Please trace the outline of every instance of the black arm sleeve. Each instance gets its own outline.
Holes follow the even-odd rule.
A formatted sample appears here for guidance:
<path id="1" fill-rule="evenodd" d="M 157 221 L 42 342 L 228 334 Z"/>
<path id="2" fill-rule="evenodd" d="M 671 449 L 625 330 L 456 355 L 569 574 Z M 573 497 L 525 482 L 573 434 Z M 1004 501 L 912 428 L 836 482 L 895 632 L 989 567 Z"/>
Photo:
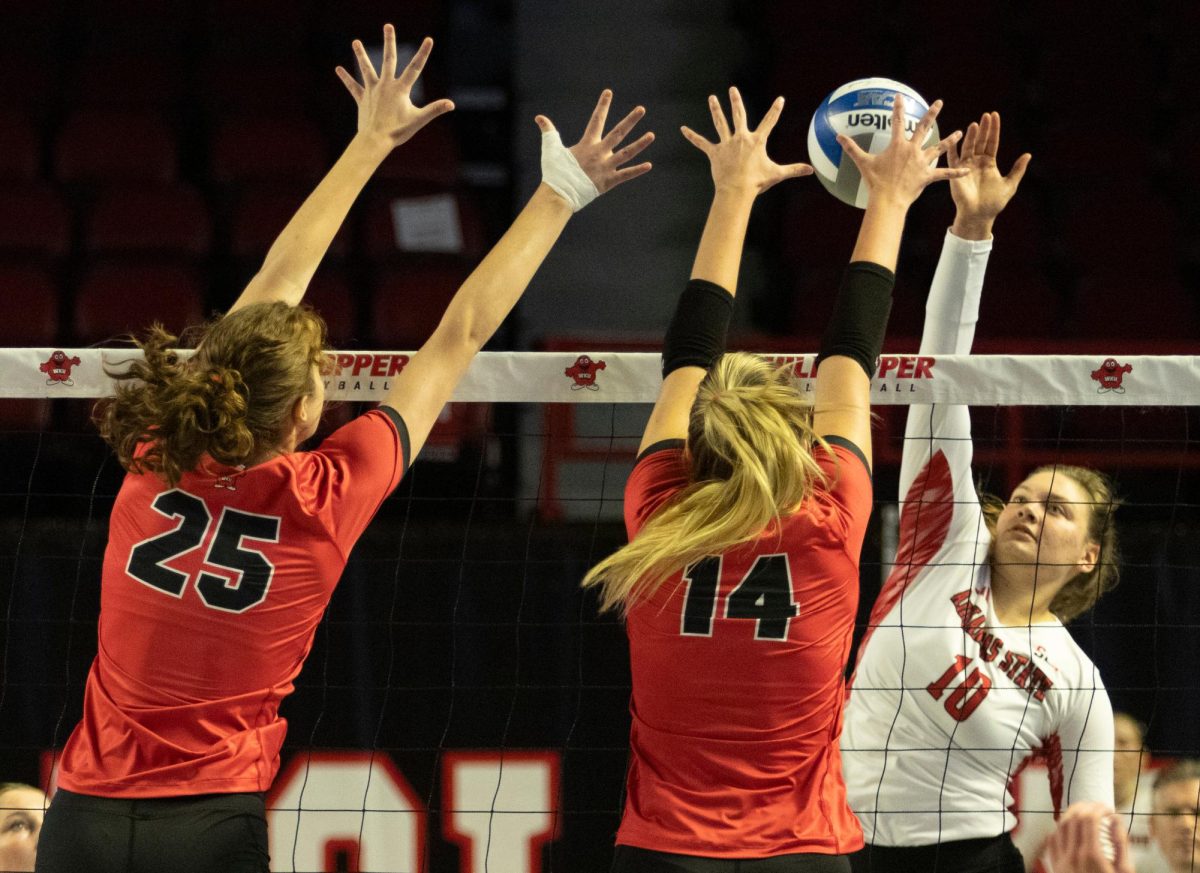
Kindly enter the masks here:
<path id="1" fill-rule="evenodd" d="M 680 297 L 664 339 L 662 358 L 662 374 L 664 378 L 671 372 L 685 366 L 711 367 L 724 352 L 729 324 L 733 309 L 734 296 L 718 285 L 704 280 L 692 279 Z"/>
<path id="2" fill-rule="evenodd" d="M 845 272 L 828 326 L 823 337 L 818 362 L 832 356 L 839 355 L 850 357 L 860 364 L 870 379 L 874 376 L 876 362 L 881 350 L 892 303 L 891 294 L 895 279 L 893 272 L 873 262 L 857 261 L 849 264 Z"/>

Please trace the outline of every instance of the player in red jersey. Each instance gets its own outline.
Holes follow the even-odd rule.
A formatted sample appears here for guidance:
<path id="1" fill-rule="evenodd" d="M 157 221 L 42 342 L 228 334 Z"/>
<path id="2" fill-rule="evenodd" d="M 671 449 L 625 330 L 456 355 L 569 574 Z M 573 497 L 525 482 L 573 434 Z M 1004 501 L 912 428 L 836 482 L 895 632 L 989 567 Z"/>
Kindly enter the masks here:
<path id="1" fill-rule="evenodd" d="M 565 149 L 549 120 L 541 116 L 544 179 L 513 225 L 461 287 L 431 337 L 393 381 L 381 407 L 338 429 L 313 452 L 296 450 L 315 430 L 323 407 L 322 359 L 323 321 L 299 303 L 313 273 L 356 196 L 387 154 L 452 105 L 447 100 L 416 108 L 409 94 L 432 48 L 428 39 L 398 78 L 395 35 L 388 25 L 378 74 L 356 41 L 362 84 L 338 69 L 359 107 L 358 132 L 333 168 L 292 219 L 231 311 L 206 328 L 193 358 L 177 357 L 171 350 L 176 339 L 157 327 L 142 345 L 146 355 L 100 411 L 100 427 L 128 472 L 115 503 L 102 573 L 98 653 L 87 680 L 83 718 L 62 752 L 57 793 L 44 826 L 37 869 L 46 873 L 128 871 L 266 871 L 268 860 L 263 796 L 277 772 L 286 724 L 277 714 L 311 648 L 314 632 L 356 540 L 406 470 L 472 359 L 514 305 L 575 210 L 600 193 L 651 168 L 646 164 L 619 168 L 649 144 L 651 133 L 614 152 L 644 113 L 640 106 L 604 135 L 611 92 L 604 92 L 580 143 Z"/>
<path id="2" fill-rule="evenodd" d="M 719 141 L 712 143 L 685 128 L 684 135 L 709 158 L 716 191 L 690 277 L 664 341 L 664 381 L 626 488 L 625 514 L 630 543 L 591 570 L 584 584 L 601 586 L 602 606 L 624 612 L 632 654 L 631 761 L 613 871 L 633 871 L 848 871 L 844 854 L 862 846 L 861 830 L 845 799 L 837 747 L 847 661 L 857 603 L 859 554 L 871 508 L 869 383 L 886 325 L 904 215 L 928 183 L 956 173 L 930 166 L 957 134 L 929 150 L 921 147 L 941 104 L 936 102 L 909 138 L 903 134 L 903 101 L 897 96 L 891 144 L 874 157 L 840 139 L 870 187 L 870 203 L 822 346 L 815 398 L 810 402 L 792 386 L 787 372 L 748 354 L 722 354 L 747 223 L 756 196 L 779 181 L 812 172 L 806 164 L 780 166 L 766 156 L 766 141 L 784 105 L 777 99 L 756 130 L 750 129 L 738 91 L 731 88 L 732 127 L 714 96 L 709 102 Z"/>

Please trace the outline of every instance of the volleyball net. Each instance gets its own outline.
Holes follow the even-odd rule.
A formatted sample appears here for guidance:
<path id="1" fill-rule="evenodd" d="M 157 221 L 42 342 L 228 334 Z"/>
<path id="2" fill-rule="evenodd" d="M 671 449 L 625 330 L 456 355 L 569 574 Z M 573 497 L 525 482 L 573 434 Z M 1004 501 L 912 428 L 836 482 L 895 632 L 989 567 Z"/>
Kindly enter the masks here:
<path id="1" fill-rule="evenodd" d="M 282 769 L 269 798 L 273 870 L 476 871 L 607 871 L 620 812 L 627 756 L 629 676 L 624 630 L 577 584 L 589 567 L 622 543 L 621 492 L 660 380 L 658 354 L 573 348 L 569 351 L 479 354 L 419 459 L 354 551 L 284 715 L 290 722 Z M 1122 499 L 1123 584 L 1072 626 L 1072 633 L 1101 669 L 1114 706 L 1149 724 L 1151 748 L 1163 758 L 1200 754 L 1200 683 L 1192 667 L 1200 653 L 1200 450 L 1200 359 L 1186 356 L 1024 355 L 920 356 L 883 355 L 871 389 L 875 412 L 875 511 L 863 555 L 860 633 L 896 548 L 897 476 L 907 407 L 915 402 L 972 406 L 976 474 L 989 492 L 1004 494 L 1035 465 L 1059 462 L 1099 467 L 1114 476 Z M 53 784 L 55 755 L 80 716 L 84 680 L 95 653 L 100 571 L 108 514 L 123 474 L 86 419 L 90 404 L 112 390 L 104 370 L 122 367 L 135 353 L 127 349 L 0 349 L 0 634 L 0 778 Z M 330 428 L 381 398 L 412 352 L 330 352 L 325 369 Z M 1022 773 L 1017 800 L 1029 810 L 1018 830 L 1031 834 L 1050 794 L 1035 766 Z M 817 377 L 813 354 L 772 355 L 792 368 L 800 391 L 811 391 Z"/>

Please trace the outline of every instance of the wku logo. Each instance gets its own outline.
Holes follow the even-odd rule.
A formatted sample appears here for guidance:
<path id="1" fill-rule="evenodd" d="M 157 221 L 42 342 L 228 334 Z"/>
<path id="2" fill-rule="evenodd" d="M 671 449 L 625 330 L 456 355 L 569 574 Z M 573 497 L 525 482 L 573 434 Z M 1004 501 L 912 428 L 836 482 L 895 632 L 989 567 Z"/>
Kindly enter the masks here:
<path id="1" fill-rule="evenodd" d="M 1106 393 L 1111 392 L 1121 394 L 1125 393 L 1125 389 L 1122 384 L 1124 375 L 1131 372 L 1133 368 L 1130 364 L 1121 365 L 1113 358 L 1107 358 L 1099 368 L 1091 372 L 1091 378 L 1099 383 L 1098 393 Z"/>
<path id="2" fill-rule="evenodd" d="M 48 376 L 47 381 L 48 385 L 60 384 L 68 386 L 74 385 L 71 375 L 72 368 L 81 364 L 81 359 L 76 356 L 69 357 L 61 350 L 55 350 L 48 360 L 40 365 L 39 369 Z"/>
<path id="3" fill-rule="evenodd" d="M 585 389 L 593 391 L 600 390 L 596 382 L 599 371 L 607 368 L 604 360 L 593 360 L 587 355 L 580 355 L 571 367 L 565 368 L 564 375 L 572 379 L 571 391 Z"/>

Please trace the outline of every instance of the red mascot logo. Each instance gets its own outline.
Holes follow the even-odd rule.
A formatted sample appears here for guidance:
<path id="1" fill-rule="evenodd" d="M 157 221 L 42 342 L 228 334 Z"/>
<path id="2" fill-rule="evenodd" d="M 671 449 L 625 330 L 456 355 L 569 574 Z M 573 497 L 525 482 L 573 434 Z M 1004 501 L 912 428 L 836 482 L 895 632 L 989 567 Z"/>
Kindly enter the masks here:
<path id="1" fill-rule="evenodd" d="M 1091 378 L 1099 383 L 1098 393 L 1112 392 L 1122 394 L 1126 392 L 1122 384 L 1124 375 L 1132 371 L 1132 366 L 1128 364 L 1120 365 L 1113 357 L 1104 361 L 1099 369 L 1092 371 Z"/>
<path id="2" fill-rule="evenodd" d="M 56 350 L 47 361 L 41 364 L 39 369 L 48 376 L 47 385 L 61 384 L 72 387 L 74 383 L 70 377 L 72 368 L 81 364 L 81 359 L 76 356 L 68 358 L 62 350 Z"/>
<path id="3" fill-rule="evenodd" d="M 585 389 L 595 391 L 600 389 L 596 383 L 597 375 L 600 370 L 606 369 L 606 364 L 603 360 L 593 361 L 588 355 L 580 355 L 572 366 L 565 369 L 564 374 L 575 382 L 571 386 L 571 391 Z"/>

